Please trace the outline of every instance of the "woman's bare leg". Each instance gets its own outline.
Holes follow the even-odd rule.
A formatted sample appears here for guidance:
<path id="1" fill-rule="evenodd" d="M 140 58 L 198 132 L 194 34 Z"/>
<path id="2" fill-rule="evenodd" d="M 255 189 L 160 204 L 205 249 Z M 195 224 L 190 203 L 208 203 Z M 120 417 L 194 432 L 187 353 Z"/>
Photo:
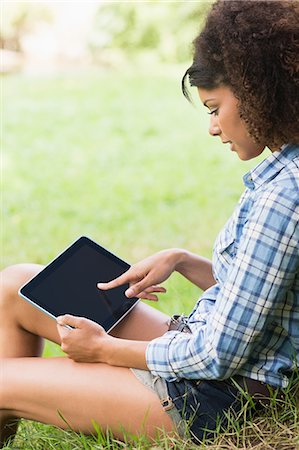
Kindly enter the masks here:
<path id="1" fill-rule="evenodd" d="M 46 338 L 56 343 L 60 344 L 60 338 L 56 326 L 56 322 L 51 318 L 33 306 L 18 295 L 19 288 L 40 271 L 44 266 L 30 264 L 21 264 L 9 267 L 1 272 L 0 299 L 0 357 L 37 356 L 41 354 L 42 348 L 42 338 Z M 149 340 L 161 335 L 168 330 L 169 316 L 159 311 L 144 303 L 140 302 L 112 331 L 112 334 L 117 337 L 138 340 Z"/>
<path id="2" fill-rule="evenodd" d="M 43 348 L 43 337 L 59 343 L 59 335 L 57 330 L 55 321 L 31 305 L 18 295 L 18 289 L 28 280 L 40 271 L 43 267 L 38 265 L 28 264 L 24 265 L 18 265 L 9 267 L 1 272 L 0 299 L 0 357 L 13 357 L 36 356 L 40 356 Z"/>
<path id="3" fill-rule="evenodd" d="M 111 331 L 111 335 L 125 339 L 140 340 L 151 340 L 162 335 L 168 330 L 170 318 L 169 316 L 154 308 L 149 305 L 142 302 L 139 302 L 127 316 Z"/>
<path id="4" fill-rule="evenodd" d="M 109 428 L 117 438 L 122 438 L 124 430 L 135 435 L 144 434 L 151 438 L 156 438 L 158 429 L 163 429 L 167 432 L 175 431 L 173 423 L 162 407 L 156 394 L 140 383 L 129 369 L 109 366 L 101 363 L 76 363 L 66 358 L 11 358 L 1 360 L 4 390 L 0 402 L 0 408 L 13 417 L 30 419 L 65 428 L 69 426 L 75 431 L 81 431 L 86 434 L 94 432 L 93 421 L 97 423 L 103 430 Z M 66 423 L 62 420 L 61 416 L 65 417 Z"/>
<path id="5" fill-rule="evenodd" d="M 43 347 L 43 338 L 46 338 L 60 345 L 60 340 L 55 321 L 23 299 L 18 294 L 19 288 L 40 271 L 44 266 L 30 264 L 19 264 L 8 268 L 0 273 L 0 358 L 7 358 L 37 356 L 41 355 Z M 143 303 L 139 303 L 118 326 L 113 329 L 112 335 L 123 338 L 141 340 L 149 340 L 161 335 L 167 330 L 169 318 L 168 316 Z M 0 411 L 0 429 L 5 427 L 7 437 L 15 433 L 17 426 L 15 421 L 11 421 L 14 417 L 12 412 Z"/>

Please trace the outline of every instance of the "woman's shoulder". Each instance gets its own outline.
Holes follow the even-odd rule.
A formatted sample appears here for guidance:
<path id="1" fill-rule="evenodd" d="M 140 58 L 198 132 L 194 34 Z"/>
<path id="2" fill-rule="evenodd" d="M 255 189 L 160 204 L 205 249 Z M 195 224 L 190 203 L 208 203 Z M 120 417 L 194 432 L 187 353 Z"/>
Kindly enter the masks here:
<path id="1" fill-rule="evenodd" d="M 298 199 L 299 183 L 299 145 L 288 145 L 282 153 L 282 169 L 274 180 L 274 186 L 278 186 L 276 187 L 279 188 L 279 186 L 283 187 L 287 189 L 294 190 L 297 194 Z"/>
<path id="2" fill-rule="evenodd" d="M 276 213 L 283 213 L 284 215 L 298 219 L 299 209 L 299 171 L 297 175 L 290 170 L 286 170 L 281 172 L 274 180 L 266 185 L 256 193 L 253 203 L 253 209 L 260 211 L 263 209 L 266 211 L 271 209 L 276 211 Z"/>
<path id="3" fill-rule="evenodd" d="M 266 199 L 280 202 L 280 199 L 284 199 L 293 203 L 298 204 L 299 198 L 298 191 L 299 193 L 299 145 L 295 144 L 290 144 L 283 146 L 280 152 L 276 152 L 268 159 L 268 166 L 264 167 L 264 172 L 268 171 L 268 180 L 266 176 L 260 186 L 256 189 L 255 196 L 255 201 L 260 202 Z"/>

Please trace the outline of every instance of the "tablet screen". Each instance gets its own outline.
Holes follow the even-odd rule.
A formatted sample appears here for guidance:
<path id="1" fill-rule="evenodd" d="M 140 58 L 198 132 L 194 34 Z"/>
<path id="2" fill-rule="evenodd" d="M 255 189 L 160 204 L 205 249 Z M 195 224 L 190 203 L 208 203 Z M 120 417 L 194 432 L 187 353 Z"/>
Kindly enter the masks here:
<path id="1" fill-rule="evenodd" d="M 68 313 L 74 315 L 88 318 L 102 325 L 107 332 L 138 302 L 137 298 L 128 299 L 124 293 L 129 285 L 125 285 L 106 291 L 100 291 L 97 287 L 97 283 L 109 281 L 119 276 L 131 266 L 85 236 L 81 237 L 61 254 L 36 276 L 20 289 L 20 294 L 36 306 L 55 317 Z"/>

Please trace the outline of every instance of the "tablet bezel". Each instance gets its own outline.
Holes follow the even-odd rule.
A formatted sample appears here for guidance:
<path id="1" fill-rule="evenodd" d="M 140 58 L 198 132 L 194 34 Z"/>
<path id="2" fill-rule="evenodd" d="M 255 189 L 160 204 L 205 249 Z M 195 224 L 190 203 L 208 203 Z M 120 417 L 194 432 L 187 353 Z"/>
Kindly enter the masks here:
<path id="1" fill-rule="evenodd" d="M 21 287 L 18 292 L 19 295 L 31 304 L 46 314 L 53 319 L 56 320 L 59 314 L 57 316 L 43 306 L 46 305 L 39 304 L 34 298 L 31 293 L 31 289 L 32 289 L 41 284 L 43 280 L 57 268 L 66 261 L 81 247 L 85 245 L 88 245 L 94 249 L 99 253 L 112 260 L 125 270 L 124 272 L 130 268 L 129 264 L 112 253 L 91 239 L 85 236 L 82 236 L 77 239 L 65 249 L 38 273 L 23 285 Z M 123 304 L 115 311 L 114 316 L 110 316 L 105 322 L 100 324 L 106 331 L 108 333 L 135 307 L 140 300 L 136 297 L 131 298 L 125 298 L 127 306 L 124 308 Z"/>

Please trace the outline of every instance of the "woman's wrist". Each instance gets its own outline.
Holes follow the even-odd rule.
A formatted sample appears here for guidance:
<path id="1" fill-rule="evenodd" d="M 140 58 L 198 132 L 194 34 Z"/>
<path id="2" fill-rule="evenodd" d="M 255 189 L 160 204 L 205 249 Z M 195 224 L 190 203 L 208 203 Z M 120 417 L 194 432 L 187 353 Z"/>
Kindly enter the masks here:
<path id="1" fill-rule="evenodd" d="M 212 270 L 212 264 L 210 260 L 201 256 L 192 253 L 186 250 L 182 249 L 174 249 L 173 253 L 175 260 L 175 270 L 190 281 L 204 291 L 215 283 L 215 281 Z"/>
<path id="2" fill-rule="evenodd" d="M 174 248 L 173 251 L 174 258 L 175 260 L 175 265 L 174 267 L 175 271 L 179 272 L 179 273 L 183 274 L 184 270 L 186 264 L 190 258 L 190 252 L 187 251 L 187 250 L 179 248 Z"/>
<path id="3" fill-rule="evenodd" d="M 104 353 L 104 360 L 102 361 L 111 366 L 128 367 L 128 368 L 133 367 L 143 369 L 147 369 L 146 360 L 145 355 L 148 342 L 142 341 L 136 341 L 117 338 L 111 337 L 112 338 L 106 342 Z"/>
<path id="4" fill-rule="evenodd" d="M 116 350 L 117 352 L 118 339 L 114 337 L 107 334 L 107 336 L 104 341 L 100 336 L 98 343 L 98 354 L 99 362 L 101 362 L 110 365 L 117 365 L 115 364 L 114 364 L 115 356 Z"/>

